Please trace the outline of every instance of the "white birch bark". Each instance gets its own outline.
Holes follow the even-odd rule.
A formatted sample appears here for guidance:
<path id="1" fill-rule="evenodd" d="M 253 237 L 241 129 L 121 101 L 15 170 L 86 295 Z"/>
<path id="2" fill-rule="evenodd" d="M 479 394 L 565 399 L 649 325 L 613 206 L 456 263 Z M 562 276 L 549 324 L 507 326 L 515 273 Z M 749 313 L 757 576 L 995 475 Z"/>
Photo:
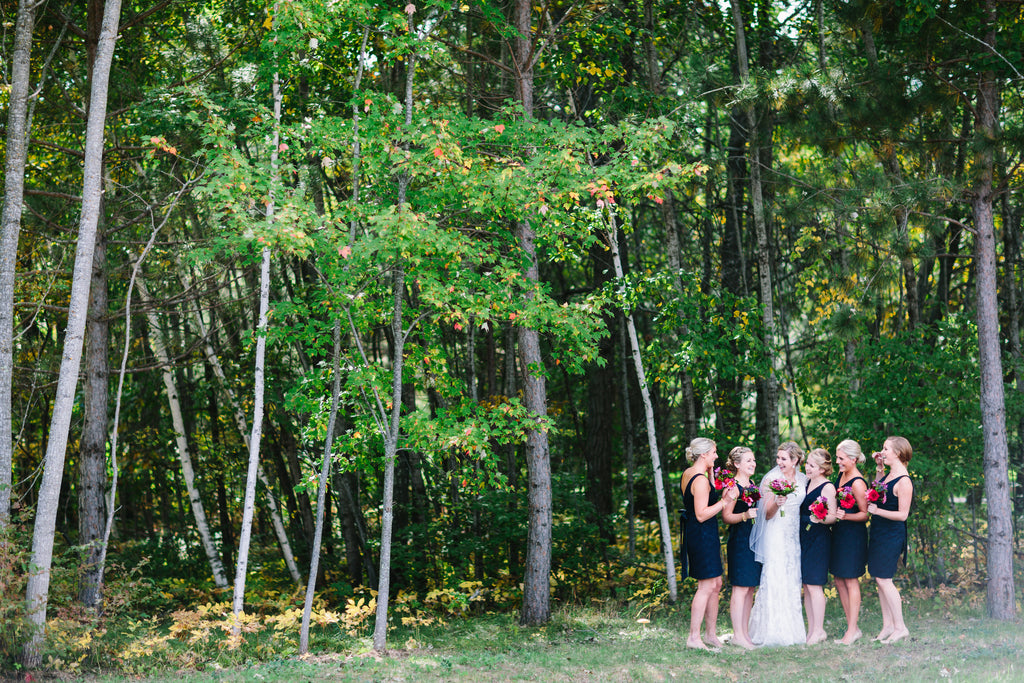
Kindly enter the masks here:
<path id="1" fill-rule="evenodd" d="M 150 330 L 150 342 L 153 352 L 161 366 L 161 373 L 168 399 L 177 450 L 187 493 L 199 535 L 210 565 L 215 584 L 219 588 L 226 588 L 228 584 L 223 566 L 209 527 L 200 493 L 195 485 L 195 474 L 188 446 L 184 421 L 180 405 L 179 396 L 173 375 L 169 354 L 166 347 L 155 311 L 151 307 L 145 312 Z M 137 284 L 143 300 L 151 300 L 150 295 L 140 280 Z"/>
<path id="2" fill-rule="evenodd" d="M 259 461 L 259 449 L 261 441 L 264 403 L 266 340 L 270 285 L 270 265 L 271 253 L 269 248 L 263 247 L 260 282 L 260 300 L 256 334 L 257 339 L 254 375 L 254 401 L 252 427 L 249 443 L 248 467 L 237 558 L 232 610 L 234 619 L 232 634 L 236 638 L 240 636 L 241 623 L 239 618 L 244 608 L 244 597 L 251 532 L 255 503 L 255 491 Z M 278 152 L 280 141 L 280 129 L 282 98 L 280 88 L 279 73 L 274 71 L 272 87 L 274 125 L 270 158 L 272 175 L 266 211 L 266 222 L 269 228 L 273 226 L 275 218 L 275 190 L 278 179 Z M 274 4 L 274 15 L 277 15 L 277 3 Z"/>
<path id="3" fill-rule="evenodd" d="M 24 174 L 27 157 L 27 147 L 29 127 L 28 108 L 30 77 L 31 44 L 36 9 L 42 4 L 39 0 L 19 0 L 16 19 L 8 107 L 4 197 L 0 243 L 0 531 L 5 528 L 9 519 L 13 466 L 13 404 L 12 400 L 14 317 L 14 287 L 24 188 Z"/>
<path id="4" fill-rule="evenodd" d="M 90 103 L 87 120 L 83 178 L 82 205 L 69 305 L 68 321 L 38 499 L 30 560 L 32 569 L 27 582 L 26 594 L 27 618 L 32 632 L 22 651 L 22 662 L 28 668 L 38 667 L 42 656 L 56 520 L 66 452 L 82 355 L 94 250 L 101 203 L 104 133 L 109 77 L 118 32 L 120 0 L 106 0 L 90 87 Z"/>
<path id="5" fill-rule="evenodd" d="M 219 382 L 221 390 L 231 407 L 235 423 L 243 441 L 247 452 L 251 449 L 248 423 L 241 405 L 235 393 L 231 388 L 218 357 L 212 345 L 205 322 L 197 309 L 192 308 L 191 313 L 200 335 L 204 340 L 203 346 L 206 358 Z M 301 577 L 280 511 L 271 483 L 261 463 L 257 462 L 257 477 L 267 490 L 267 504 L 275 532 L 290 575 L 296 584 L 301 584 Z M 182 277 L 182 284 L 187 288 L 187 284 Z"/>
<path id="6" fill-rule="evenodd" d="M 646 377 L 634 319 L 631 312 L 624 312 L 631 353 L 645 410 L 646 426 L 658 509 L 662 543 L 666 563 L 667 583 L 670 602 L 675 603 L 678 595 L 671 527 L 669 523 L 658 444 L 657 443 L 654 410 Z M 624 281 L 624 274 L 617 239 L 617 222 L 614 212 L 609 210 L 610 220 L 608 235 L 616 277 L 620 283 Z"/>

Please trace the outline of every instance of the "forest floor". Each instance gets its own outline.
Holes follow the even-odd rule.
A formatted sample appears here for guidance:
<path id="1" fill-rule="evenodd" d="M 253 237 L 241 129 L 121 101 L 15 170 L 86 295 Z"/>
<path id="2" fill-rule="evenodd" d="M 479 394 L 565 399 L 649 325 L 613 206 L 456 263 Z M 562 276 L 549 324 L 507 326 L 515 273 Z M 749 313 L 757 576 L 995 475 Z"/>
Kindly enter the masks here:
<path id="1" fill-rule="evenodd" d="M 284 657 L 229 667 L 210 662 L 197 671 L 149 671 L 146 675 L 129 676 L 109 674 L 70 677 L 39 672 L 28 680 L 23 673 L 17 681 L 75 680 L 102 683 L 117 681 L 231 682 L 370 681 L 695 681 L 1016 681 L 1024 680 L 1024 629 L 1020 621 L 1006 624 L 985 619 L 974 609 L 944 606 L 934 600 L 907 603 L 905 613 L 911 636 L 898 644 L 884 645 L 871 641 L 880 624 L 875 596 L 866 592 L 862 623 L 865 636 L 851 647 L 834 643 L 846 626 L 837 600 L 830 600 L 825 626 L 831 639 L 819 645 L 747 651 L 729 644 L 717 652 L 703 652 L 686 649 L 688 605 L 653 617 L 647 624 L 600 609 L 570 608 L 559 610 L 547 627 L 533 629 L 519 628 L 510 616 L 487 615 L 470 617 L 441 628 L 389 633 L 390 652 L 373 653 L 368 639 L 349 640 L 333 652 L 328 642 L 314 643 L 318 651 L 306 657 Z M 722 611 L 723 633 L 728 633 L 728 614 Z"/>

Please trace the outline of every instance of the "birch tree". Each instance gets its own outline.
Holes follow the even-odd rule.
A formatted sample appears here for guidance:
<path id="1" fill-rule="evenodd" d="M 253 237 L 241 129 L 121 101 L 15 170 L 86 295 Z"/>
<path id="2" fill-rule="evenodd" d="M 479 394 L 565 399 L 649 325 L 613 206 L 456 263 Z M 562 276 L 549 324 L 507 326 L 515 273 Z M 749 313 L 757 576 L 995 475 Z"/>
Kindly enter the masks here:
<path id="1" fill-rule="evenodd" d="M 78 234 L 67 323 L 38 500 L 30 560 L 32 568 L 26 587 L 27 616 L 32 632 L 22 651 L 23 664 L 28 668 L 36 668 L 41 661 L 45 627 L 55 529 L 67 445 L 82 355 L 94 251 L 101 204 L 104 134 L 109 77 L 118 33 L 120 0 L 106 0 L 90 85 L 90 96 L 87 120 L 81 215 Z"/>
<path id="2" fill-rule="evenodd" d="M 200 540 L 210 565 L 215 585 L 219 588 L 226 588 L 228 584 L 222 562 L 211 533 L 200 493 L 195 484 L 195 473 L 189 450 L 185 425 L 177 388 L 173 375 L 171 361 L 149 293 L 143 282 L 136 282 L 142 299 L 149 304 L 146 310 L 146 316 L 150 331 L 149 339 L 151 347 L 161 367 L 161 374 L 168 400 L 175 437 L 176 448 L 189 502 L 192 510 Z"/>
<path id="3" fill-rule="evenodd" d="M 28 116 L 32 36 L 36 11 L 44 0 L 19 0 L 15 28 L 12 56 L 10 89 L 8 93 L 8 111 L 2 230 L 0 237 L 0 532 L 6 527 L 9 518 L 13 468 L 13 436 L 12 401 L 14 322 L 14 287 L 24 188 L 24 179 L 30 123 Z"/>

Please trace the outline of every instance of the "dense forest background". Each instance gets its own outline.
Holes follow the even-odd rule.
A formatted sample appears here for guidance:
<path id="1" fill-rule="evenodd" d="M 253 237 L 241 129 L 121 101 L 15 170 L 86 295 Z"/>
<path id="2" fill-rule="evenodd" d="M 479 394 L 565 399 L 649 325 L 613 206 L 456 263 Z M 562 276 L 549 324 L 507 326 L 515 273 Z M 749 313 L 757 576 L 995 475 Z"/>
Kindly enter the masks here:
<path id="1" fill-rule="evenodd" d="M 908 581 L 931 587 L 990 570 L 993 539 L 1013 557 L 1024 507 L 1022 292 L 1022 7 L 1014 2 L 804 0 L 515 2 L 153 1 L 2 0 L 5 199 L 3 258 L 9 326 L 4 417 L 2 524 L 38 554 L 11 567 L 48 572 L 45 534 L 76 588 L 53 600 L 101 606 L 103 573 L 112 567 L 150 581 L 171 604 L 194 602 L 256 576 L 254 591 L 297 591 L 312 569 L 319 596 L 334 605 L 374 590 L 379 598 L 435 594 L 498 608 L 522 604 L 525 622 L 543 622 L 548 601 L 622 595 L 638 573 L 653 572 L 652 595 L 676 595 L 671 551 L 684 447 L 697 435 L 754 449 L 764 474 L 781 439 L 827 448 L 853 437 L 870 453 L 891 433 L 906 436 L 914 446 L 915 505 Z M 119 20 L 102 115 L 102 159 L 89 155 L 87 117 L 96 111 L 104 10 Z M 85 322 L 81 364 L 73 368 L 66 448 L 53 455 L 62 374 L 76 314 Z M 95 239 L 85 267 L 87 301 L 75 296 L 90 189 L 89 161 L 97 162 Z M 7 581 L 3 590 L 25 610 L 25 581 Z M 20 128 L 12 125 L 17 93 L 26 107 Z M 16 145 L 24 146 L 24 167 L 11 169 Z M 52 502 L 52 533 L 38 521 Z"/>

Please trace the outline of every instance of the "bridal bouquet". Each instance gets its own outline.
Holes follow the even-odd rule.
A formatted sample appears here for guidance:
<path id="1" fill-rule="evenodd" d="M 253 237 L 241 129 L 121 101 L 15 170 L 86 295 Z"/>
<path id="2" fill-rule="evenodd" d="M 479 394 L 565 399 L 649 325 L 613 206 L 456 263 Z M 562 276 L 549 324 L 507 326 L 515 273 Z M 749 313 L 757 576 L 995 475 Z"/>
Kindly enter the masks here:
<path id="1" fill-rule="evenodd" d="M 837 503 L 845 510 L 849 510 L 855 507 L 857 503 L 856 499 L 850 486 L 843 486 L 838 489 L 837 494 Z"/>
<path id="2" fill-rule="evenodd" d="M 779 478 L 771 481 L 768 485 L 770 490 L 777 496 L 786 496 L 795 491 L 795 485 L 784 478 Z M 780 508 L 780 517 L 785 517 L 785 510 Z"/>
<path id="3" fill-rule="evenodd" d="M 886 484 L 881 480 L 876 479 L 871 484 L 867 491 L 867 500 L 872 503 L 879 504 L 884 504 L 887 498 Z"/>

